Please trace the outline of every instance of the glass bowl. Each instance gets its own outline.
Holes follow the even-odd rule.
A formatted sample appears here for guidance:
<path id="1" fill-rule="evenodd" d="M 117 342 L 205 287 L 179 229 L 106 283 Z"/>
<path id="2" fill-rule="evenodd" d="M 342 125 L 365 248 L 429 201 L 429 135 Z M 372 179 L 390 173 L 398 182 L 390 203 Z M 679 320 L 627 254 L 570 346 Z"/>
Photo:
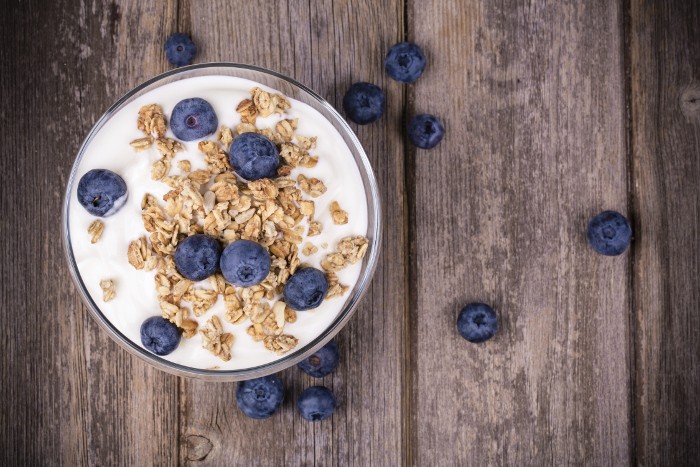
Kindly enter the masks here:
<path id="1" fill-rule="evenodd" d="M 334 337 L 346 324 L 356 309 L 361 298 L 368 288 L 378 261 L 381 239 L 381 206 L 376 180 L 368 158 L 357 137 L 345 121 L 331 105 L 310 89 L 290 78 L 269 70 L 254 66 L 230 63 L 208 63 L 185 67 L 164 73 L 141 84 L 129 92 L 110 107 L 94 126 L 81 146 L 69 176 L 62 211 L 62 234 L 65 251 L 72 278 L 92 316 L 105 331 L 122 347 L 134 355 L 155 367 L 175 375 L 213 381 L 239 381 L 272 374 L 294 365 L 314 352 Z M 155 88 L 183 79 L 210 75 L 222 75 L 243 78 L 258 82 L 275 89 L 285 95 L 308 105 L 320 113 L 330 122 L 343 138 L 354 158 L 360 173 L 364 186 L 368 211 L 368 230 L 366 234 L 369 241 L 368 252 L 363 260 L 358 281 L 350 292 L 342 309 L 330 325 L 318 336 L 307 344 L 274 361 L 261 365 L 243 369 L 222 371 L 193 368 L 168 361 L 146 350 L 123 335 L 104 315 L 87 290 L 76 264 L 69 232 L 70 200 L 78 167 L 88 145 L 102 127 L 121 109 L 137 98 Z"/>

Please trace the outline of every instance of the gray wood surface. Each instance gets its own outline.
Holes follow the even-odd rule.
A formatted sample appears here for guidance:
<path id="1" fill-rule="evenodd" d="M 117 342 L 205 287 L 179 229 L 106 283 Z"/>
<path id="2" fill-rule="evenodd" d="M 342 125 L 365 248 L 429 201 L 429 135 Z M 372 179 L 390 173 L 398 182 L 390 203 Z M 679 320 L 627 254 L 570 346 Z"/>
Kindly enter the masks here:
<path id="1" fill-rule="evenodd" d="M 0 465 L 678 465 L 700 464 L 700 49 L 700 3 L 644 0 L 572 2 L 467 0 L 456 2 L 401 0 L 265 2 L 211 0 L 29 1 L 6 1 L 0 21 L 0 170 L 7 175 L 1 189 L 0 384 Z M 91 319 L 70 281 L 60 239 L 60 206 L 70 166 L 87 131 L 110 104 L 141 81 L 170 68 L 161 50 L 166 36 L 178 30 L 192 34 L 200 50 L 197 61 L 253 62 L 296 78 L 339 107 L 344 91 L 353 81 L 372 81 L 387 91 L 387 113 L 379 123 L 355 128 L 373 163 L 382 192 L 385 227 L 383 255 L 369 295 L 338 339 L 343 361 L 338 371 L 322 381 L 338 395 L 341 406 L 329 422 L 306 424 L 293 409 L 298 392 L 316 382 L 293 368 L 281 373 L 291 395 L 279 415 L 262 422 L 244 418 L 234 404 L 234 384 L 214 384 L 174 377 L 153 369 L 121 350 Z M 587 219 L 601 209 L 616 209 L 630 216 L 636 233 L 631 251 L 615 259 L 597 256 L 585 244 Z M 405 38 L 419 42 L 429 59 L 425 75 L 414 85 L 403 86 L 386 77 L 381 63 L 388 46 Z M 478 300 L 493 304 L 500 318 L 501 330 L 493 340 L 477 346 L 460 339 L 453 326 L 461 305 Z M 448 136 L 434 151 L 416 150 L 406 143 L 402 130 L 411 115 L 434 112 L 444 120 Z"/>
<path id="2" fill-rule="evenodd" d="M 700 273 L 700 4 L 696 2 L 651 2 L 632 0 L 629 20 L 630 60 L 630 101 L 631 113 L 630 141 L 636 238 L 632 281 L 634 310 L 635 376 L 636 395 L 635 408 L 638 460 L 642 465 L 698 465 L 700 459 Z"/>

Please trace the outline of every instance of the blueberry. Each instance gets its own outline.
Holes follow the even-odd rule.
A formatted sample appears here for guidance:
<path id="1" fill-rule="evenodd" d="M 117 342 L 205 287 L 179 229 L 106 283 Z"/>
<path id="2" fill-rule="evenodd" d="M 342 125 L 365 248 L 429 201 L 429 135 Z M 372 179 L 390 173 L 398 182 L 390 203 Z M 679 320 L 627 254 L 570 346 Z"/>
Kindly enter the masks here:
<path id="1" fill-rule="evenodd" d="M 226 247 L 221 255 L 220 264 L 220 268 L 226 281 L 236 286 L 243 287 L 248 287 L 258 284 L 267 278 L 270 271 L 271 263 L 270 255 L 266 249 L 258 243 L 248 240 L 241 239 L 233 242 Z"/>
<path id="2" fill-rule="evenodd" d="M 408 129 L 408 134 L 409 138 L 414 145 L 423 149 L 430 149 L 436 146 L 442 139 L 444 135 L 444 128 L 440 120 L 435 116 L 428 114 L 422 114 L 413 118 L 409 124 Z"/>
<path id="3" fill-rule="evenodd" d="M 612 256 L 616 256 L 622 254 L 628 247 L 631 241 L 632 233 L 631 227 L 627 219 L 621 214 L 615 211 L 604 211 L 591 219 L 588 225 L 587 235 L 589 243 L 593 249 L 601 255 Z"/>
<path id="4" fill-rule="evenodd" d="M 167 38 L 164 48 L 165 50 L 167 60 L 175 67 L 179 67 L 191 64 L 194 57 L 197 51 L 197 47 L 188 35 L 183 33 L 175 33 Z"/>
<path id="5" fill-rule="evenodd" d="M 101 217 L 105 217 L 110 216 L 117 212 L 126 202 L 128 195 L 126 184 L 122 178 L 114 172 L 104 169 L 92 169 L 82 176 L 78 184 L 77 191 L 78 201 L 90 214 Z"/>
<path id="6" fill-rule="evenodd" d="M 254 419 L 263 419 L 268 418 L 274 414 L 283 402 L 285 395 L 285 388 L 280 378 L 275 375 L 272 375 L 245 381 L 239 382 L 236 391 L 236 402 L 243 413 L 247 416 Z"/>
<path id="7" fill-rule="evenodd" d="M 385 69 L 389 76 L 395 80 L 405 83 L 413 83 L 421 76 L 426 64 L 426 59 L 420 47 L 413 43 L 409 42 L 404 42 L 396 44 L 390 48 L 385 60 Z"/>
<path id="8" fill-rule="evenodd" d="M 337 344 L 331 340 L 325 345 L 310 356 L 300 362 L 298 366 L 301 370 L 313 377 L 320 378 L 332 373 L 337 367 L 339 363 L 339 350 Z"/>
<path id="9" fill-rule="evenodd" d="M 275 176 L 280 163 L 279 156 L 279 152 L 273 142 L 264 136 L 253 132 L 247 132 L 236 137 L 231 145 L 229 153 L 229 160 L 231 165 L 238 174 L 245 179 L 251 181 L 263 178 L 272 178 Z"/>
<path id="10" fill-rule="evenodd" d="M 385 96 L 383 91 L 377 86 L 373 84 L 364 82 L 359 82 L 352 85 L 346 93 L 343 99 L 343 107 L 350 120 L 358 124 L 365 125 L 373 122 L 379 119 L 385 111 Z"/>
<path id="11" fill-rule="evenodd" d="M 177 326 L 161 316 L 154 316 L 145 320 L 141 325 L 140 332 L 141 342 L 146 349 L 157 355 L 162 356 L 170 354 L 178 347 L 181 337 L 181 333 Z"/>
<path id="12" fill-rule="evenodd" d="M 482 303 L 471 303 L 464 307 L 459 314 L 457 321 L 457 328 L 461 336 L 465 339 L 471 342 L 476 343 L 484 342 L 494 336 L 498 328 L 498 321 L 496 315 L 490 306 Z"/>
<path id="13" fill-rule="evenodd" d="M 318 307 L 324 299 L 328 290 L 328 284 L 327 279 L 323 272 L 310 266 L 299 270 L 288 279 L 283 291 L 283 296 L 286 303 L 290 308 L 296 311 L 303 311 L 312 309 Z"/>
<path id="14" fill-rule="evenodd" d="M 297 407 L 302 418 L 309 421 L 320 421 L 329 418 L 335 410 L 337 404 L 336 399 L 332 392 L 324 386 L 314 386 L 306 389 L 301 393 L 297 402 Z"/>
<path id="15" fill-rule="evenodd" d="M 188 279 L 195 281 L 200 281 L 212 275 L 216 272 L 221 254 L 221 246 L 218 240 L 212 237 L 202 234 L 196 234 L 186 238 L 179 243 L 174 254 L 174 259 L 178 272 Z"/>
<path id="16" fill-rule="evenodd" d="M 203 138 L 215 132 L 218 127 L 218 118 L 213 108 L 209 102 L 200 98 L 190 98 L 179 101 L 175 106 L 171 114 L 170 121 L 170 125 L 173 132 L 178 139 L 185 141 L 191 141 Z"/>

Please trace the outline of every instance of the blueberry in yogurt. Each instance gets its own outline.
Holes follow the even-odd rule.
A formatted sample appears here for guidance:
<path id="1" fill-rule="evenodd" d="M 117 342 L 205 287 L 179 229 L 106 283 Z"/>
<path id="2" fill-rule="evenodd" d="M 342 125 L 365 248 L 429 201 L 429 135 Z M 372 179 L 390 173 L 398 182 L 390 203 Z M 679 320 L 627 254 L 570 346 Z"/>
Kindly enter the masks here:
<path id="1" fill-rule="evenodd" d="M 264 178 L 270 178 L 274 177 L 280 164 L 279 153 L 274 143 L 265 136 L 251 132 L 246 132 L 235 138 L 231 145 L 229 152 L 229 162 L 239 176 L 247 180 L 252 181 Z"/>
<path id="2" fill-rule="evenodd" d="M 170 354 L 178 347 L 181 337 L 181 333 L 177 326 L 161 316 L 154 316 L 145 320 L 141 325 L 140 332 L 141 342 L 146 349 L 157 355 L 162 356 Z"/>
<path id="3" fill-rule="evenodd" d="M 90 214 L 101 217 L 105 217 L 113 215 L 123 206 L 127 199 L 128 195 L 127 185 L 121 177 L 112 171 L 104 169 L 92 169 L 82 176 L 78 184 L 77 191 L 78 201 Z"/>
<path id="4" fill-rule="evenodd" d="M 304 311 L 316 308 L 322 303 L 328 291 L 328 282 L 324 273 L 316 268 L 308 267 L 299 270 L 290 277 L 285 285 L 283 292 L 284 301 L 290 308 L 296 311 Z"/>
<path id="5" fill-rule="evenodd" d="M 221 246 L 218 240 L 212 237 L 202 234 L 196 234 L 186 238 L 179 243 L 175 251 L 174 256 L 175 264 L 178 272 L 188 279 L 195 281 L 200 281 L 205 279 L 214 274 L 217 270 L 221 253 Z"/>
<path id="6" fill-rule="evenodd" d="M 241 239 L 235 241 L 227 246 L 222 253 L 220 261 L 220 269 L 226 281 L 236 286 L 243 287 L 249 287 L 258 284 L 267 278 L 270 271 L 271 261 L 268 251 L 260 244 L 249 240 Z"/>
<path id="7" fill-rule="evenodd" d="M 203 138 L 214 133 L 218 127 L 218 118 L 213 108 L 209 102 L 200 98 L 189 98 L 180 101 L 175 106 L 171 114 L 170 121 L 171 128 L 175 136 L 182 141 L 191 141 Z"/>

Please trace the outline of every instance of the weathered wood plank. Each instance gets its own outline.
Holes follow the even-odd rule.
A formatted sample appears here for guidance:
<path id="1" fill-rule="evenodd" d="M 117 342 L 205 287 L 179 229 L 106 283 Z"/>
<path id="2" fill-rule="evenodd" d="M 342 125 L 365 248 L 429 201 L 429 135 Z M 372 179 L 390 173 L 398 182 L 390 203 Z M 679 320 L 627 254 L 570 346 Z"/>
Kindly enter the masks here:
<path id="1" fill-rule="evenodd" d="M 247 419 L 236 408 L 234 398 L 235 385 L 184 381 L 181 405 L 181 462 L 203 458 L 214 466 L 223 463 L 246 465 L 397 465 L 401 463 L 402 399 L 401 395 L 405 265 L 405 245 L 404 182 L 401 138 L 395 128 L 400 124 L 403 101 L 401 87 L 387 80 L 382 69 L 382 56 L 387 47 L 400 37 L 403 10 L 400 2 L 279 2 L 273 6 L 257 2 L 182 1 L 179 17 L 181 29 L 191 33 L 200 47 L 199 61 L 232 61 L 257 64 L 286 74 L 310 86 L 338 107 L 345 89 L 355 80 L 371 81 L 389 88 L 388 114 L 381 122 L 358 130 L 378 176 L 386 214 L 382 261 L 377 271 L 371 292 L 347 328 L 340 333 L 338 340 L 343 360 L 339 371 L 322 381 L 338 396 L 340 408 L 330 421 L 310 425 L 299 417 L 294 406 L 299 391 L 317 382 L 293 368 L 283 373 L 289 396 L 280 414 L 264 422 Z"/>
<path id="2" fill-rule="evenodd" d="M 631 0 L 629 15 L 631 79 L 630 85 L 632 167 L 636 238 L 633 281 L 635 317 L 636 381 L 636 433 L 637 459 L 641 465 L 696 465 L 700 459 L 700 295 L 700 101 L 700 3 L 683 1 L 662 2 Z"/>
<path id="3" fill-rule="evenodd" d="M 89 316 L 70 280 L 60 238 L 60 216 L 63 193 L 70 167 L 81 142 L 94 122 L 114 100 L 144 79 L 166 69 L 160 46 L 169 31 L 174 28 L 175 9 L 166 2 L 44 2 L 32 1 L 5 7 L 14 14 L 3 15 L 2 33 L 7 45 L 1 49 L 3 70 L 0 74 L 2 99 L 2 167 L 11 183 L 3 184 L 3 265 L 2 306 L 3 312 L 2 419 L 2 465 L 103 465 L 172 464 L 177 458 L 178 380 L 143 364 L 116 346 Z"/>
<path id="4" fill-rule="evenodd" d="M 409 200 L 413 247 L 411 277 L 413 381 L 413 453 L 415 465 L 486 465 L 623 465 L 630 460 L 629 267 L 629 255 L 615 258 L 598 257 L 586 246 L 586 220 L 605 207 L 627 212 L 627 182 L 621 9 L 617 2 L 498 2 L 473 0 L 457 3 L 409 1 L 408 37 L 425 47 L 429 64 L 424 76 L 409 90 L 410 114 L 430 112 L 444 118 L 448 135 L 433 152 L 413 151 L 410 161 L 416 192 Z M 501 331 L 493 340 L 479 346 L 464 341 L 454 329 L 458 310 L 471 300 L 491 303 L 500 316 Z"/>

